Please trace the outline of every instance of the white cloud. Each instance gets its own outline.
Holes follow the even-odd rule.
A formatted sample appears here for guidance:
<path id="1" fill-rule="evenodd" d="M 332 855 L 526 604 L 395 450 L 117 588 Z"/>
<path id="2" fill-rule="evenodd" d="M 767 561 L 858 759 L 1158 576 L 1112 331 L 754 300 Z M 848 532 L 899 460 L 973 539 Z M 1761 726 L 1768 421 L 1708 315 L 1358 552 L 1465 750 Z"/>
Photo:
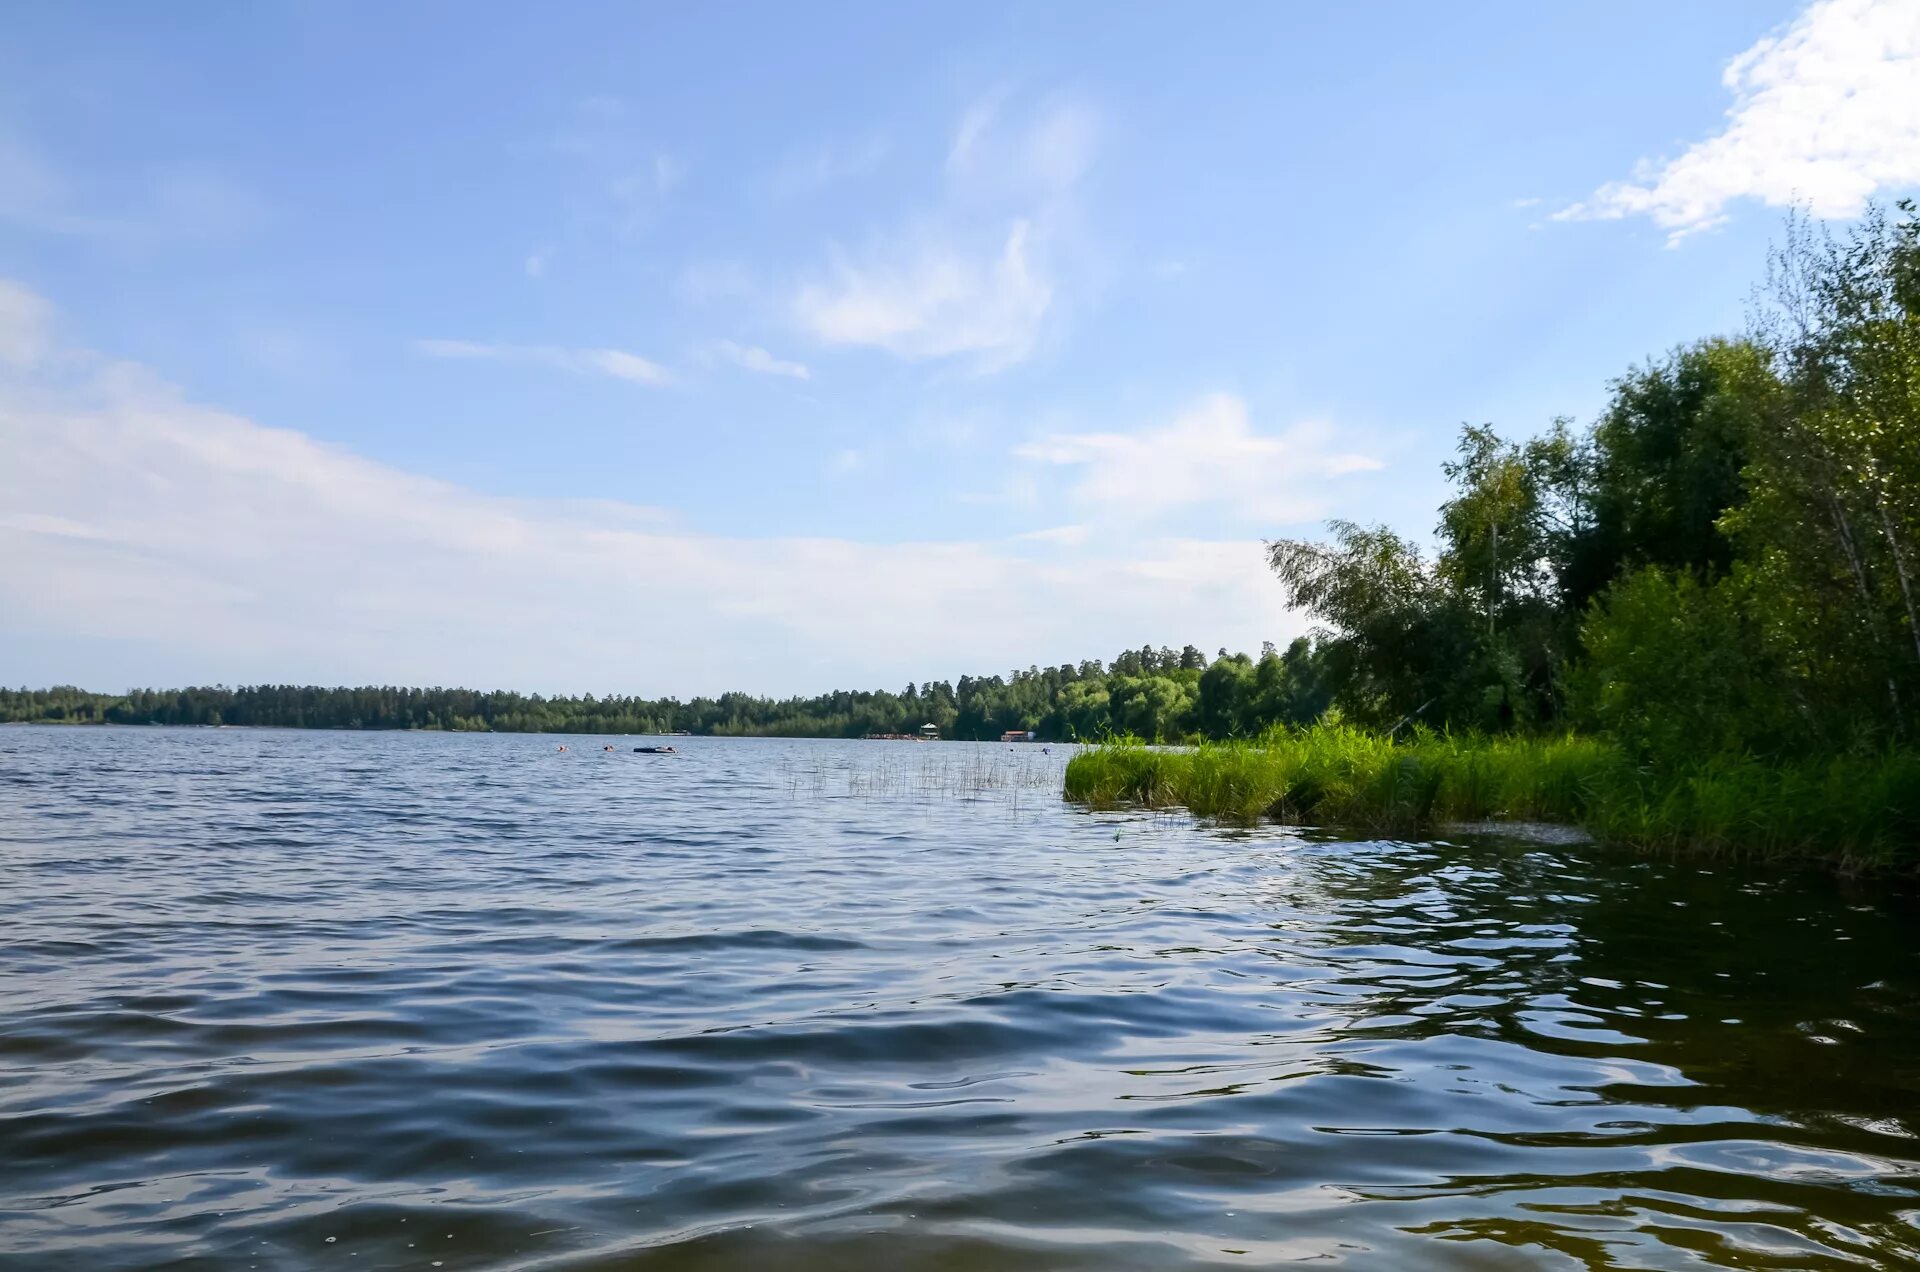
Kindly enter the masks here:
<path id="1" fill-rule="evenodd" d="M 833 250 L 827 267 L 799 285 L 790 305 L 797 326 L 825 344 L 875 347 L 907 360 L 971 357 L 979 370 L 992 371 L 1023 360 L 1034 350 L 1056 305 L 1073 215 L 1073 192 L 1092 162 L 1098 132 L 1092 111 L 1074 100 L 1055 100 L 1018 123 L 1007 120 L 1006 93 L 994 93 L 965 112 L 946 154 L 942 193 L 936 204 L 875 235 L 859 251 Z"/>
<path id="2" fill-rule="evenodd" d="M 222 173 L 206 165 L 178 165 L 158 171 L 151 180 L 149 222 L 184 237 L 227 239 L 257 230 L 268 218 L 267 204 L 257 193 Z"/>
<path id="3" fill-rule="evenodd" d="M 527 255 L 523 264 L 524 273 L 528 278 L 537 280 L 546 277 L 552 254 L 552 250 L 543 248 Z"/>
<path id="4" fill-rule="evenodd" d="M 1783 31 L 1771 34 L 1732 60 L 1721 78 L 1734 97 L 1724 130 L 1667 162 L 1642 164 L 1631 180 L 1604 184 L 1589 199 L 1556 213 L 1556 219 L 1610 219 L 1643 214 L 1671 232 L 1670 243 L 1725 221 L 1729 202 L 1752 197 L 1774 207 L 1804 202 L 1816 216 L 1856 216 L 1875 191 L 1920 184 L 1920 4 L 1912 0 L 1819 0 Z"/>
<path id="5" fill-rule="evenodd" d="M 809 149 L 790 149 L 768 179 L 768 188 L 774 198 L 782 200 L 792 199 L 815 193 L 835 184 L 864 176 L 878 168 L 890 154 L 892 144 L 885 136 L 874 135 L 844 145 L 823 145 Z"/>
<path id="6" fill-rule="evenodd" d="M 656 154 L 649 160 L 638 161 L 633 168 L 616 173 L 607 179 L 606 190 L 612 207 L 616 232 L 627 239 L 637 237 L 653 227 L 667 205 L 669 196 L 685 177 L 684 166 L 667 154 Z"/>
<path id="7" fill-rule="evenodd" d="M 51 309 L 41 297 L 22 285 L 0 278 L 0 364 L 27 366 L 40 362 L 48 352 Z"/>
<path id="8" fill-rule="evenodd" d="M 577 349 L 546 346 L 480 343 L 445 339 L 424 339 L 415 342 L 416 351 L 429 356 L 446 359 L 488 360 L 547 367 L 580 374 L 597 374 L 651 386 L 670 384 L 672 377 L 663 367 L 641 356 L 618 349 L 592 348 Z"/>
<path id="9" fill-rule="evenodd" d="M 223 239 L 251 233 L 268 218 L 267 204 L 258 194 L 213 167 L 193 164 L 161 164 L 116 180 L 73 181 L 23 136 L 0 125 L 0 221 L 41 233 L 73 236 L 144 246 L 163 240 Z M 93 209 L 111 206 L 112 214 L 101 214 Z"/>
<path id="10" fill-rule="evenodd" d="M 698 534 L 657 510 L 617 502 L 504 498 L 376 463 L 303 435 L 205 407 L 142 368 L 57 349 L 40 370 L 0 369 L 0 660 L 18 680 L 100 684 L 265 680 L 466 684 L 580 692 L 814 691 L 1093 656 L 1144 643 L 1256 646 L 1298 631 L 1252 540 L 1135 539 L 1090 549 L 1059 535 L 1047 552 L 1011 539 L 869 543 L 818 537 Z"/>
<path id="11" fill-rule="evenodd" d="M 692 304 L 709 305 L 720 301 L 748 298 L 756 292 L 753 272 L 745 262 L 735 260 L 692 261 L 682 268 L 676 288 L 681 298 Z"/>
<path id="12" fill-rule="evenodd" d="M 1016 536 L 1018 540 L 1056 546 L 1078 547 L 1087 542 L 1092 528 L 1083 524 L 1072 524 L 1026 532 Z"/>
<path id="13" fill-rule="evenodd" d="M 67 209 L 71 196 L 67 185 L 38 151 L 15 132 L 0 127 L 0 219 L 36 228 L 62 230 L 80 228 L 66 224 L 72 215 Z"/>
<path id="14" fill-rule="evenodd" d="M 1063 100 L 1042 113 L 1021 140 L 1020 158 L 1026 166 L 1026 179 L 1040 189 L 1063 191 L 1078 183 L 1091 165 L 1097 149 L 1099 130 L 1097 118 L 1085 104 Z"/>
<path id="15" fill-rule="evenodd" d="M 808 367 L 796 361 L 778 359 L 762 348 L 755 346 L 743 346 L 731 341 L 716 341 L 715 348 L 721 355 L 744 369 L 757 373 L 806 380 L 811 377 Z"/>
<path id="16" fill-rule="evenodd" d="M 910 360 L 974 353 L 989 369 L 1021 360 L 1031 351 L 1052 299 L 1052 286 L 1036 274 L 1030 259 L 1028 222 L 1014 223 L 999 253 L 990 259 L 964 253 L 932 237 L 886 260 L 870 257 L 858 263 L 838 261 L 830 280 L 804 287 L 794 303 L 802 322 L 818 339 L 830 344 L 874 346 Z"/>
<path id="17" fill-rule="evenodd" d="M 1291 523 L 1325 515 L 1329 508 L 1328 480 L 1384 467 L 1379 459 L 1344 448 L 1327 424 L 1300 423 L 1273 435 L 1253 431 L 1244 401 L 1223 392 L 1206 396 L 1166 426 L 1127 433 L 1108 432 L 1053 435 L 1016 448 L 1018 457 L 1046 464 L 1071 467 L 1080 473 L 1071 491 L 1076 500 L 1117 517 L 1140 518 L 1200 505 L 1246 521 Z"/>
<path id="18" fill-rule="evenodd" d="M 647 123 L 630 103 L 616 96 L 592 96 L 575 102 L 563 122 L 547 143 L 553 151 L 569 156 L 592 180 L 605 200 L 614 233 L 626 238 L 635 238 L 654 226 L 667 206 L 670 194 L 684 182 L 688 169 L 685 160 L 646 141 Z"/>
<path id="19" fill-rule="evenodd" d="M 970 167 L 981 139 L 996 121 L 1009 91 L 1003 86 L 997 87 L 970 104 L 957 123 L 946 160 L 946 166 L 949 174 L 960 174 Z"/>

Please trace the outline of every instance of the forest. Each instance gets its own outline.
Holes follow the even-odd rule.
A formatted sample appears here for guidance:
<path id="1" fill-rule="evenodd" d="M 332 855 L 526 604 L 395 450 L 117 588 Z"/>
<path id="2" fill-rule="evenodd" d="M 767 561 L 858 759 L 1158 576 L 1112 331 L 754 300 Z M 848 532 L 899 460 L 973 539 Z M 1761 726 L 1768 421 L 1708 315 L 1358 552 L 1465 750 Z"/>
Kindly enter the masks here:
<path id="1" fill-rule="evenodd" d="M 1839 235 L 1792 216 L 1753 299 L 1749 331 L 1685 346 L 1619 377 L 1599 418 L 1582 430 L 1566 419 L 1520 442 L 1481 426 L 1465 427 L 1446 473 L 1453 492 L 1439 510 L 1436 554 L 1384 527 L 1331 522 L 1327 539 L 1271 542 L 1270 561 L 1294 602 L 1322 624 L 1316 654 L 1345 721 L 1388 731 L 1410 720 L 1452 731 L 1574 730 L 1605 736 L 1643 760 L 1680 760 L 1711 753 L 1791 757 L 1911 746 L 1920 716 L 1920 327 L 1920 222 L 1910 201 L 1876 209 Z"/>
<path id="2" fill-rule="evenodd" d="M 950 739 L 996 739 L 1009 730 L 1033 731 L 1042 740 L 1092 739 L 1121 734 L 1173 741 L 1195 735 L 1246 736 L 1279 725 L 1305 725 L 1325 712 L 1330 696 L 1315 646 L 1301 638 L 1283 652 L 1268 646 L 1257 659 L 1220 652 L 1211 663 L 1196 647 L 1125 650 L 1108 664 L 1097 661 L 908 685 L 899 691 L 842 691 L 783 700 L 732 693 L 686 701 L 615 696 L 552 697 L 461 689 L 384 687 L 332 688 L 287 685 L 221 686 L 106 694 L 72 688 L 0 690 L 0 722 L 266 726 L 312 728 L 647 734 L 681 732 L 721 736 L 857 737 L 879 733 L 911 733 L 932 722 Z"/>

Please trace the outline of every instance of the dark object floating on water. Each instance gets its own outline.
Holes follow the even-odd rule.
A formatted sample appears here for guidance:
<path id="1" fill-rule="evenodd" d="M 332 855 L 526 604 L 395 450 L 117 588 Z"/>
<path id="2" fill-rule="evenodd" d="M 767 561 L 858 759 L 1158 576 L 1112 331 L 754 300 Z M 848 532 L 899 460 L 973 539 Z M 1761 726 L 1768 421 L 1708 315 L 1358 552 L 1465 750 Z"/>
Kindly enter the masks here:
<path id="1" fill-rule="evenodd" d="M 634 752 L 644 754 L 677 754 L 676 750 L 672 745 L 658 746 L 634 747 Z"/>

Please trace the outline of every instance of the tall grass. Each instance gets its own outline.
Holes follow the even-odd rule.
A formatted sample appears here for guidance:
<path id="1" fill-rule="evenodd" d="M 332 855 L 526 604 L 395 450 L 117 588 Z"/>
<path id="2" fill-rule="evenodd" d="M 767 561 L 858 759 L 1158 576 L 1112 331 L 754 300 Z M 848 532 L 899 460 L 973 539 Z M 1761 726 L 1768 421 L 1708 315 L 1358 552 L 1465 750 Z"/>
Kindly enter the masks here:
<path id="1" fill-rule="evenodd" d="M 1076 754 L 1065 770 L 1065 797 L 1091 805 L 1183 806 L 1200 816 L 1245 823 L 1263 820 L 1344 826 L 1376 834 L 1406 835 L 1449 822 L 1542 821 L 1580 825 L 1604 843 L 1729 855 L 1818 859 L 1850 869 L 1920 869 L 1920 754 L 1897 752 L 1776 764 L 1742 756 L 1715 756 L 1681 769 L 1655 770 L 1637 765 L 1610 741 L 1577 736 L 1491 738 L 1418 732 L 1400 741 L 1345 725 L 1323 725 L 1297 732 L 1277 732 L 1259 740 L 1209 743 L 1182 750 L 1154 749 L 1132 741 L 1111 742 Z"/>

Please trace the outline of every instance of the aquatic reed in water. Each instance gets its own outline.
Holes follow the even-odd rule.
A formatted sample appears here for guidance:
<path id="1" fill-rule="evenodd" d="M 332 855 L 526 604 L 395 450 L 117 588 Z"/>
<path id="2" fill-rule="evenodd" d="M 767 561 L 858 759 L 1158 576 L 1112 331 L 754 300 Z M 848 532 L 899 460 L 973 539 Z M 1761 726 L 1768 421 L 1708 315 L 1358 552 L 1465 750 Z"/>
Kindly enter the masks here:
<path id="1" fill-rule="evenodd" d="M 823 752 L 820 758 L 785 762 L 780 770 L 788 796 L 871 798 L 923 803 L 952 800 L 991 803 L 1019 812 L 1024 798 L 1044 792 L 1048 803 L 1060 788 L 1064 758 L 1059 749 L 1046 751 L 1027 745 L 886 743 L 853 753 Z"/>
<path id="2" fill-rule="evenodd" d="M 1403 835 L 1454 822 L 1543 821 L 1580 825 L 1604 843 L 1774 858 L 1815 858 L 1848 868 L 1912 870 L 1920 866 L 1920 756 L 1905 752 L 1841 756 L 1814 761 L 1770 762 L 1744 756 L 1715 756 L 1683 768 L 1657 770 L 1636 764 L 1618 745 L 1586 736 L 1493 737 L 1417 732 L 1401 740 L 1338 724 L 1276 732 L 1254 741 L 1204 743 L 1189 749 L 1159 749 L 1124 739 L 1086 750 L 1068 762 L 1064 788 L 1067 798 L 1089 805 L 1183 806 L 1199 816 L 1241 822 L 1262 820 L 1346 826 L 1374 834 Z"/>

